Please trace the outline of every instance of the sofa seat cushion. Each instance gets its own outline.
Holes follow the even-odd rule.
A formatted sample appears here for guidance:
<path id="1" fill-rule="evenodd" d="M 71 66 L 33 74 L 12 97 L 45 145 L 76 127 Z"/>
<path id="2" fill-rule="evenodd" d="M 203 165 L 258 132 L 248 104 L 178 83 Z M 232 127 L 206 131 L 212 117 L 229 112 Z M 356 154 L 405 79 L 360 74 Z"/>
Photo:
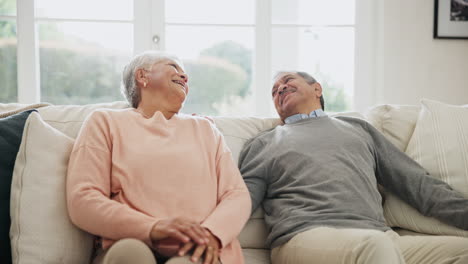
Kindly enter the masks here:
<path id="1" fill-rule="evenodd" d="M 268 235 L 268 230 L 265 222 L 263 218 L 250 218 L 244 227 L 238 238 L 242 247 L 244 248 L 261 249 L 269 249 L 265 243 Z"/>
<path id="2" fill-rule="evenodd" d="M 21 140 L 25 123 L 32 110 L 30 110 L 4 118 L 0 118 L 0 263 L 11 263 L 11 252 L 9 235 L 10 225 L 10 190 L 14 166 Z"/>
<path id="3" fill-rule="evenodd" d="M 420 233 L 405 229 L 401 228 L 393 228 L 393 232 L 394 230 L 398 235 L 403 236 L 430 236 L 430 234 Z"/>
<path id="4" fill-rule="evenodd" d="M 24 128 L 22 140 L 15 164 L 12 183 L 10 207 L 11 221 L 11 228 L 10 232 L 13 262 L 15 264 L 23 263 L 74 264 L 90 263 L 93 240 L 92 236 L 73 225 L 69 219 L 66 205 L 65 182 L 69 156 L 73 146 L 74 140 L 55 129 L 43 121 L 38 113 L 34 112 L 29 117 Z"/>
<path id="5" fill-rule="evenodd" d="M 243 249 L 244 258 L 246 264 L 270 264 L 270 250 L 262 249 Z"/>

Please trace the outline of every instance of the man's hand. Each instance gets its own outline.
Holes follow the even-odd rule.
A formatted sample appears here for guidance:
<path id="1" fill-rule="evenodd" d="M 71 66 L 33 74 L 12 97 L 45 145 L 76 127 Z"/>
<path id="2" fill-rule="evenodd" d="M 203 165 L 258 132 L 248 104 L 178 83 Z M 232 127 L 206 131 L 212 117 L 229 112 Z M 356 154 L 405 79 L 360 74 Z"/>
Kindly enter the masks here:
<path id="1" fill-rule="evenodd" d="M 210 242 L 209 238 L 211 235 L 208 231 L 201 227 L 199 223 L 183 218 L 173 218 L 171 219 L 161 220 L 156 223 L 153 227 L 150 233 L 150 238 L 153 244 L 161 240 L 168 238 L 172 238 L 177 240 L 183 243 L 187 243 L 192 241 L 199 245 L 205 245 Z"/>
<path id="2" fill-rule="evenodd" d="M 179 251 L 179 256 L 183 256 L 190 250 L 194 247 L 195 248 L 192 254 L 191 261 L 196 262 L 203 255 L 204 260 L 203 264 L 219 264 L 219 255 L 221 244 L 219 240 L 207 229 L 204 230 L 209 233 L 209 242 L 206 244 L 202 244 L 196 245 L 191 241 L 185 244 Z"/>

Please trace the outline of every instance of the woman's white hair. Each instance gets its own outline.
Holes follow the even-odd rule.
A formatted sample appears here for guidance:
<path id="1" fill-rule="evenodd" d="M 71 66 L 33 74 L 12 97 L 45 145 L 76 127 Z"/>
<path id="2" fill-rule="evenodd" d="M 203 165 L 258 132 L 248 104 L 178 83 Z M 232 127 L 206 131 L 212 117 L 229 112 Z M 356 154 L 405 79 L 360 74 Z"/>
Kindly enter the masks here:
<path id="1" fill-rule="evenodd" d="M 151 70 L 152 66 L 156 63 L 163 60 L 169 59 L 174 61 L 182 68 L 184 68 L 182 63 L 180 59 L 174 55 L 170 54 L 160 51 L 146 51 L 136 56 L 124 67 L 122 75 L 122 85 L 121 90 L 123 94 L 129 103 L 132 107 L 137 108 L 141 100 L 141 94 L 135 76 L 135 72 L 139 69 Z"/>

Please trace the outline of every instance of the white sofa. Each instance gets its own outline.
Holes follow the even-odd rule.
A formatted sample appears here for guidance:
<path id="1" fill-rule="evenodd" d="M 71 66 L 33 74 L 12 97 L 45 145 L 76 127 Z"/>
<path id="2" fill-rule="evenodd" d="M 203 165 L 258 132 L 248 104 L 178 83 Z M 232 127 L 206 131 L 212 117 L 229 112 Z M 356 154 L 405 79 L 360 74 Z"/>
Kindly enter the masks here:
<path id="1" fill-rule="evenodd" d="M 401 150 L 405 150 L 412 135 L 421 110 L 421 106 L 381 105 L 371 109 L 366 113 L 351 112 L 342 114 L 366 119 L 379 130 L 393 143 Z M 78 106 L 46 106 L 38 108 L 38 112 L 45 122 L 70 138 L 75 138 L 86 116 L 97 108 L 127 108 L 127 104 L 123 102 L 112 102 L 114 103 Z M 278 118 L 266 118 L 244 117 L 235 118 L 229 117 L 213 117 L 215 123 L 223 134 L 236 162 L 244 142 L 261 131 L 272 128 L 280 123 Z M 269 263 L 269 250 L 265 245 L 265 239 L 268 231 L 263 220 L 263 212 L 259 210 L 252 215 L 239 237 L 244 252 L 246 263 L 252 264 Z M 42 250 L 49 250 L 45 245 L 37 245 L 41 249 L 31 253 L 30 247 L 21 247 L 18 242 L 16 238 L 12 247 L 14 263 L 29 263 L 18 258 L 23 254 L 34 259 L 34 254 L 41 254 Z M 26 106 L 15 104 L 0 104 L 0 113 L 14 110 Z M 15 224 L 23 230 L 34 229 L 27 226 L 20 227 L 28 224 L 23 221 Z M 402 235 L 412 235 L 411 231 L 397 229 Z M 44 177 L 47 182 L 48 175 L 33 175 L 33 177 Z M 23 135 L 23 141 L 30 135 L 32 131 L 27 135 Z M 55 258 L 52 256 L 42 256 L 38 258 Z M 18 190 L 12 189 L 13 198 Z M 91 239 L 91 236 L 85 236 L 80 239 Z M 12 225 L 19 220 L 12 218 Z M 67 215 L 62 206 L 62 214 Z M 389 223 L 396 227 L 399 223 Z M 15 168 L 14 177 L 18 177 Z M 64 263 L 57 260 L 53 263 Z M 37 218 L 30 220 L 38 222 Z M 46 262 L 33 262 L 37 264 Z M 50 142 L 52 147 L 55 142 Z M 23 184 L 26 178 L 22 178 Z M 68 249 L 60 249 L 64 252 Z M 47 193 L 48 190 L 41 190 Z M 91 245 L 87 244 L 85 248 Z M 66 162 L 66 159 L 61 161 Z"/>

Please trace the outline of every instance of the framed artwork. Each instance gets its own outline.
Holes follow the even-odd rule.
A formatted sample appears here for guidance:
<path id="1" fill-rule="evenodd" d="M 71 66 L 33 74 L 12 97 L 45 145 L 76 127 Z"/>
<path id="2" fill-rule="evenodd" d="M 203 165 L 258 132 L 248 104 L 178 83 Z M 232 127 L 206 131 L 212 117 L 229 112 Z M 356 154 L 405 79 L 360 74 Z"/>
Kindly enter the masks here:
<path id="1" fill-rule="evenodd" d="M 450 39 L 468 39 L 468 0 L 435 0 L 434 29 L 433 38 Z"/>

